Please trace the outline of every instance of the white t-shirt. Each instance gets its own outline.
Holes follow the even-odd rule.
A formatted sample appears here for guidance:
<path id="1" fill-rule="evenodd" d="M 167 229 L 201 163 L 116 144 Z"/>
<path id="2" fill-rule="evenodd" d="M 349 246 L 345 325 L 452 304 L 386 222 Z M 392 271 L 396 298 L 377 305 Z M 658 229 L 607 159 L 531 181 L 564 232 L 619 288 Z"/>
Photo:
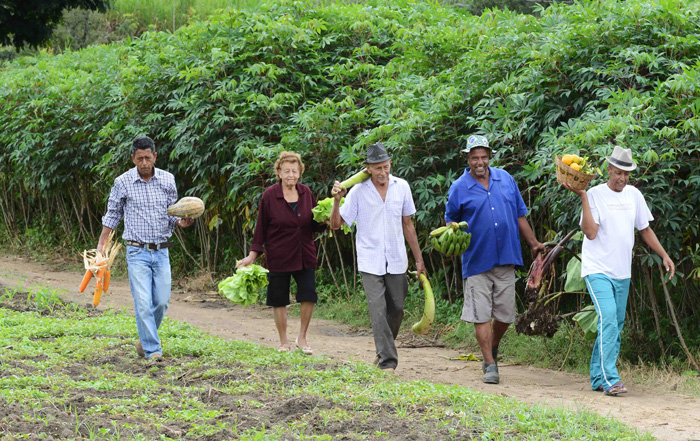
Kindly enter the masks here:
<path id="1" fill-rule="evenodd" d="M 408 260 L 402 222 L 403 216 L 410 216 L 415 214 L 416 210 L 409 185 L 406 181 L 400 178 L 390 175 L 385 202 L 370 179 L 354 186 L 349 192 L 339 211 L 342 218 L 349 227 L 355 221 L 357 229 L 356 240 L 358 267 L 360 271 L 380 276 L 387 274 L 401 274 L 406 272 L 408 265 Z"/>
<path id="2" fill-rule="evenodd" d="M 634 245 L 634 229 L 642 230 L 648 227 L 653 217 L 640 191 L 631 185 L 626 185 L 621 192 L 614 192 L 606 183 L 594 187 L 586 192 L 591 209 L 593 219 L 598 225 L 598 232 L 595 239 L 590 240 L 584 236 L 582 251 L 582 259 L 581 272 L 582 277 L 591 274 L 601 273 L 613 279 L 626 279 L 631 277 L 632 250 Z"/>

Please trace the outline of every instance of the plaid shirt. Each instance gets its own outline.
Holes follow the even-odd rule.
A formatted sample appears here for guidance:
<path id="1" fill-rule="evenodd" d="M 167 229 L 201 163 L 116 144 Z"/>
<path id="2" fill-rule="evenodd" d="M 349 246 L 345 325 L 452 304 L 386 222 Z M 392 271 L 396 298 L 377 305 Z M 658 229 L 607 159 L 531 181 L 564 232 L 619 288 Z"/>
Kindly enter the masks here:
<path id="1" fill-rule="evenodd" d="M 124 217 L 124 231 L 122 236 L 123 240 L 159 244 L 167 241 L 171 236 L 178 218 L 167 214 L 167 207 L 177 202 L 177 192 L 174 177 L 171 173 L 155 168 L 154 176 L 147 182 L 141 178 L 136 167 L 135 167 L 116 178 L 109 197 L 107 211 L 101 220 L 104 226 L 114 230 Z"/>

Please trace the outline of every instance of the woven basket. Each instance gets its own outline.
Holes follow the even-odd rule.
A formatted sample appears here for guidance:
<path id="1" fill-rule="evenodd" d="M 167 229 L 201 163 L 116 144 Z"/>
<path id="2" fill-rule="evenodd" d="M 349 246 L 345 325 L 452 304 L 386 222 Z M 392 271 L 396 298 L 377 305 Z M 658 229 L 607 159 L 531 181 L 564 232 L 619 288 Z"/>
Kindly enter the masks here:
<path id="1" fill-rule="evenodd" d="M 596 175 L 591 175 L 578 171 L 563 163 L 561 156 L 556 156 L 556 175 L 557 181 L 561 184 L 569 184 L 574 188 L 580 190 L 584 190 Z"/>

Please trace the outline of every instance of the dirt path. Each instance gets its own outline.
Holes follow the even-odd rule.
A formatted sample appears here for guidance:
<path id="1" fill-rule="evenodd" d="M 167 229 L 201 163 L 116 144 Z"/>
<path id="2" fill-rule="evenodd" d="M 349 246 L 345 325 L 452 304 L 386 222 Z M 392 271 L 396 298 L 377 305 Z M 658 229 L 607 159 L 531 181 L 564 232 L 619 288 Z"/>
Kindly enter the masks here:
<path id="1" fill-rule="evenodd" d="M 438 348 L 400 348 L 400 364 L 397 374 L 404 379 L 463 385 L 480 391 L 514 398 L 527 403 L 590 410 L 616 419 L 630 426 L 651 433 L 660 439 L 672 441 L 700 441 L 700 399 L 675 393 L 671 394 L 639 384 L 627 383 L 630 393 L 625 397 L 611 398 L 590 391 L 586 376 L 559 372 L 519 365 L 503 365 L 500 369 L 502 381 L 500 385 L 485 385 L 481 380 L 480 363 L 448 360 L 459 354 L 454 350 Z M 229 339 L 244 340 L 272 346 L 276 345 L 276 332 L 270 310 L 253 308 L 231 307 L 220 302 L 202 302 L 207 294 L 195 296 L 174 289 L 168 317 L 190 323 L 214 335 Z M 82 303 L 91 302 L 91 296 L 77 293 L 80 273 L 56 270 L 47 265 L 7 256 L 0 256 L 0 285 L 15 286 L 21 281 L 23 287 L 46 286 L 65 291 L 62 295 L 66 299 Z M 374 357 L 374 347 L 371 334 L 353 332 L 347 327 L 331 321 L 312 320 L 309 341 L 317 354 L 327 356 L 338 361 L 357 360 L 370 362 Z M 134 309 L 127 280 L 112 280 L 109 294 L 104 295 L 99 309 L 111 307 Z M 289 335 L 293 336 L 298 327 L 298 319 L 290 318 Z M 197 301 L 187 301 L 195 297 Z"/>

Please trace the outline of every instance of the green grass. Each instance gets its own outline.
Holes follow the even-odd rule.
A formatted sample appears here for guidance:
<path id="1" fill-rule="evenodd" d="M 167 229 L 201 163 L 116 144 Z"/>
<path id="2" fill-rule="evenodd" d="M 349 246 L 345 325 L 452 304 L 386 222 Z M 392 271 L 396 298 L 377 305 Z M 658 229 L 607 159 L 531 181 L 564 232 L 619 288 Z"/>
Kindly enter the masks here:
<path id="1" fill-rule="evenodd" d="M 559 330 L 553 337 L 517 335 L 512 326 L 504 337 L 499 348 L 501 361 L 523 363 L 534 366 L 588 375 L 593 341 L 586 340 L 580 328 L 569 318 L 559 322 Z M 619 365 L 621 376 L 632 381 L 689 394 L 700 396 L 700 384 L 697 373 L 684 368 L 685 360 L 675 359 L 660 360 L 658 365 L 621 359 Z M 343 301 L 337 301 L 337 289 L 333 286 L 327 271 L 323 269 L 317 273 L 319 298 L 313 317 L 338 321 L 354 327 L 371 329 L 365 296 L 358 278 L 358 292 L 348 299 L 342 294 Z M 480 357 L 480 349 L 475 337 L 473 325 L 462 321 L 460 317 L 463 301 L 459 299 L 451 305 L 439 292 L 441 285 L 433 285 L 436 295 L 436 317 L 428 336 L 438 338 L 450 348 L 465 353 L 473 353 Z M 410 327 L 420 319 L 423 309 L 423 293 L 415 282 L 411 282 L 405 305 L 405 317 L 401 327 L 403 333 L 410 333 Z M 627 335 L 623 333 L 623 347 L 631 345 Z M 298 308 L 290 308 L 290 313 L 298 315 Z M 700 360 L 700 352 L 695 356 Z"/>
<path id="2" fill-rule="evenodd" d="M 108 14 L 114 19 L 122 19 L 130 16 L 139 28 L 158 31 L 174 30 L 198 20 L 205 20 L 219 9 L 245 9 L 254 10 L 267 0 L 138 0 L 116 0 Z M 360 0 L 316 0 L 315 3 L 319 5 L 327 5 L 333 3 L 360 3 Z"/>
<path id="3" fill-rule="evenodd" d="M 188 24 L 198 19 L 204 20 L 218 10 L 223 9 L 245 9 L 254 10 L 266 0 L 138 0 L 116 0 L 109 13 L 113 16 L 120 17 L 130 16 L 141 26 L 153 30 L 168 30 L 172 31 L 180 27 Z M 316 0 L 319 5 L 334 3 L 357 3 L 359 0 Z"/>
<path id="4" fill-rule="evenodd" d="M 172 30 L 184 25 L 197 18 L 205 19 L 219 9 L 226 9 L 233 8 L 238 9 L 255 7 L 260 1 L 234 0 L 170 0 L 166 1 L 158 0 L 116 0 L 110 13 L 116 13 L 122 16 L 129 14 L 133 15 L 137 23 L 159 30 Z"/>
<path id="5" fill-rule="evenodd" d="M 4 366 L 0 378 L 0 421 L 5 435 L 15 440 L 30 432 L 39 437 L 103 439 L 240 439 L 261 440 L 286 438 L 307 439 L 436 439 L 542 440 L 557 439 L 624 440 L 652 440 L 651 436 L 633 431 L 612 420 L 592 414 L 527 405 L 502 397 L 485 395 L 463 387 L 417 382 L 403 382 L 364 363 L 336 364 L 325 358 L 303 356 L 300 352 L 280 353 L 269 347 L 212 337 L 189 325 L 166 319 L 161 329 L 167 364 L 139 360 L 134 352 L 135 328 L 132 316 L 112 311 L 100 312 L 64 304 L 49 290 L 28 294 L 14 289 L 0 296 L 0 357 Z"/>
<path id="6" fill-rule="evenodd" d="M 585 340 L 580 329 L 569 321 L 562 321 L 558 332 L 551 338 L 517 335 L 512 327 L 506 334 L 500 346 L 501 357 L 510 362 L 523 362 L 540 367 L 559 369 L 580 373 L 587 373 L 593 343 Z M 327 283 L 327 272 L 322 271 L 318 274 L 321 282 L 317 288 L 319 293 L 319 302 L 314 312 L 315 317 L 339 321 L 354 327 L 367 328 L 371 326 L 365 297 L 360 280 L 357 294 L 339 303 L 334 296 L 336 289 Z M 480 350 L 474 334 L 474 325 L 460 321 L 462 303 L 461 299 L 451 304 L 436 292 L 436 317 L 429 336 L 438 337 L 450 348 L 480 354 Z M 402 326 L 402 332 L 410 332 L 410 327 L 419 320 L 423 311 L 424 294 L 417 283 L 411 282 L 405 305 L 405 316 Z M 439 284 L 435 289 L 440 290 Z"/>

